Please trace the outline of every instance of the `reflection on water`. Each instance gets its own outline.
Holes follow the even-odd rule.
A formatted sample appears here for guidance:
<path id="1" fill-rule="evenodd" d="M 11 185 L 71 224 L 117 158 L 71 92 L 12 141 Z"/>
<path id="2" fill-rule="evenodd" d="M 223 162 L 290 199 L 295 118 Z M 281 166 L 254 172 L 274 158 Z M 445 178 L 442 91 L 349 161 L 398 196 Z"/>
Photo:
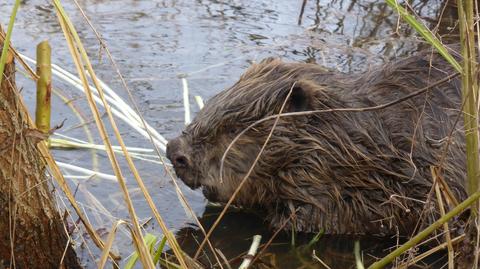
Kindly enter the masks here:
<path id="1" fill-rule="evenodd" d="M 321 235 L 318 241 L 314 241 L 316 234 L 298 234 L 294 235 L 281 231 L 274 239 L 268 250 L 262 253 L 253 268 L 326 268 L 322 263 L 334 268 L 348 269 L 355 268 L 354 245 L 355 241 L 359 241 L 361 250 L 361 257 L 366 266 L 374 262 L 376 258 L 385 256 L 395 246 L 401 243 L 403 239 L 389 238 Z M 262 236 L 262 243 L 258 249 L 262 249 L 264 244 L 274 236 L 274 231 L 269 230 L 260 217 L 252 212 L 248 213 L 237 209 L 231 209 L 223 218 L 222 222 L 213 233 L 209 240 L 214 248 L 219 250 L 227 258 L 234 269 L 239 266 L 250 247 L 253 236 L 257 234 Z M 184 227 L 176 234 L 179 242 L 186 253 L 193 255 L 204 238 L 203 234 L 195 227 Z M 203 226 L 207 230 L 211 227 L 220 213 L 221 208 L 208 206 L 200 220 Z M 419 263 L 420 268 L 439 268 L 445 261 L 444 253 L 439 253 Z M 198 260 L 208 268 L 220 268 L 207 245 Z"/>
<path id="2" fill-rule="evenodd" d="M 168 138 L 175 137 L 183 127 L 183 110 L 181 82 L 176 76 L 180 73 L 187 74 L 191 94 L 208 98 L 234 82 L 251 61 L 257 61 L 267 56 L 281 57 L 287 61 L 299 61 L 314 62 L 344 72 L 361 72 L 390 59 L 415 52 L 419 41 L 405 24 L 399 22 L 394 12 L 382 0 L 313 0 L 307 1 L 301 25 L 297 24 L 302 0 L 262 0 L 258 1 L 180 0 L 163 1 L 139 0 L 77 0 L 102 36 L 120 67 L 147 121 Z M 49 1 L 35 0 L 24 0 L 19 11 L 13 35 L 13 43 L 23 54 L 34 56 L 35 44 L 49 38 L 54 50 L 53 62 L 73 71 L 73 65 L 52 5 Z M 80 185 L 77 197 L 97 229 L 107 231 L 115 219 L 128 217 L 117 183 L 94 179 L 70 182 L 73 188 Z M 137 166 L 169 228 L 175 231 L 185 229 L 191 221 L 184 211 L 168 177 L 159 165 L 138 161 Z M 72 0 L 62 1 L 86 46 L 98 75 L 127 100 L 127 96 L 104 54 L 96 38 Z M 217 231 L 216 240 L 218 246 L 229 258 L 247 249 L 251 235 L 261 233 L 268 239 L 266 227 L 261 221 L 250 221 L 251 216 L 238 215 L 248 220 L 239 226 L 237 221 L 228 222 L 228 217 Z M 325 238 L 319 242 L 321 249 L 317 252 L 320 258 L 328 261 L 336 268 L 344 268 L 341 262 L 351 263 L 351 239 Z M 54 101 L 53 125 L 68 119 L 60 133 L 85 140 L 86 136 L 78 120 L 64 103 L 58 97 Z M 275 253 L 275 259 L 283 269 L 313 261 L 308 255 L 300 258 L 292 254 L 289 246 L 278 242 L 290 240 L 284 234 L 269 251 Z M 432 29 L 437 23 L 443 0 L 416 0 L 409 4 Z M 55 80 L 55 87 L 66 95 L 84 116 L 96 139 L 95 143 L 101 143 L 93 125 L 83 96 L 71 90 L 69 86 Z M 54 152 L 57 159 L 83 167 L 92 168 L 91 152 L 83 150 Z M 138 215 L 146 222 L 151 214 L 136 185 L 130 176 L 129 184 Z M 204 213 L 206 202 L 200 192 L 190 190 L 182 185 L 182 189 L 196 214 L 200 216 Z M 119 124 L 127 145 L 145 147 L 145 140 L 123 124 Z M 116 242 L 116 248 L 124 258 L 133 250 L 127 232 L 122 231 Z M 34 102 L 34 83 L 19 77 L 25 98 L 30 107 Z M 0 1 L 0 22 L 5 25 L 14 1 Z M 100 158 L 98 170 L 112 174 L 108 160 L 103 153 L 98 153 Z M 79 250 L 88 266 L 93 264 L 88 245 L 79 244 Z M 146 230 L 157 235 L 161 232 L 153 221 L 149 221 Z M 448 32 L 451 23 L 447 22 L 440 27 L 441 32 Z M 337 257 L 337 247 L 347 249 Z M 192 106 L 194 113 L 199 109 Z M 362 246 L 369 246 L 362 240 Z"/>

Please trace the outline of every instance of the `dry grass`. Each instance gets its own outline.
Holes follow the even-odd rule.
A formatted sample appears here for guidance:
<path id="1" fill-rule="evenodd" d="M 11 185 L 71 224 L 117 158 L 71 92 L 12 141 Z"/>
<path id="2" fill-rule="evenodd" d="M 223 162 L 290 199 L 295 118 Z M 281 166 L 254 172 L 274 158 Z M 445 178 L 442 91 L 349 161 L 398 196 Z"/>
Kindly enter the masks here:
<path id="1" fill-rule="evenodd" d="M 107 241 L 103 242 L 75 199 L 74 195 L 44 142 L 39 143 L 39 149 L 47 162 L 55 179 L 86 228 L 93 241 L 102 251 L 101 259 L 98 264 L 99 268 L 104 268 L 108 258 L 117 259 L 116 255 L 110 251 L 114 241 L 116 233 L 120 226 L 125 226 L 131 234 L 144 268 L 154 268 L 153 259 L 143 239 L 141 225 L 134 208 L 117 155 L 118 151 L 114 149 L 111 139 L 96 103 L 89 82 L 89 77 L 97 90 L 106 112 L 109 124 L 113 127 L 113 134 L 128 165 L 129 171 L 135 179 L 144 197 L 168 242 L 180 267 L 185 268 L 191 267 L 196 264 L 183 253 L 177 241 L 166 225 L 160 213 L 156 207 L 133 161 L 134 156 L 125 145 L 108 102 L 103 92 L 101 84 L 96 76 L 86 51 L 74 27 L 62 7 L 60 1 L 56 0 L 54 2 L 58 18 L 68 46 L 85 90 L 87 100 L 95 119 L 95 123 L 103 141 L 111 164 L 123 194 L 130 216 L 130 220 L 119 220 L 114 223 L 109 233 Z M 478 108 L 480 104 L 478 100 L 478 87 L 476 83 L 477 71 L 475 35 L 475 31 L 480 32 L 478 24 L 474 24 L 473 19 L 474 14 L 478 17 L 478 8 L 473 6 L 473 1 L 458 2 L 462 37 L 464 63 L 461 67 L 429 30 L 415 25 L 415 17 L 407 16 L 409 12 L 391 1 L 387 1 L 399 11 L 427 41 L 431 42 L 452 64 L 457 70 L 461 71 L 464 87 L 465 106 L 464 111 L 466 126 L 470 162 L 468 170 L 471 197 L 468 203 L 474 203 L 478 196 L 478 177 L 479 171 L 478 158 Z M 448 218 L 455 215 L 450 212 L 445 212 L 445 208 L 453 208 L 466 207 L 466 202 L 458 203 L 450 194 L 440 172 L 432 168 L 435 189 L 442 222 L 436 223 L 436 228 L 441 227 L 445 230 L 445 242 L 429 251 L 419 255 L 406 263 L 400 264 L 397 268 L 403 268 L 421 260 L 436 251 L 447 248 L 448 252 L 448 268 L 454 268 L 454 244 L 459 241 L 462 237 L 451 238 L 447 222 Z M 175 190 L 187 213 L 192 216 L 205 236 L 193 258 L 195 260 L 199 255 L 205 244 L 209 245 L 220 267 L 225 263 L 225 257 L 218 257 L 215 250 L 209 241 L 212 231 L 216 228 L 237 194 L 253 170 L 272 134 L 280 117 L 300 115 L 307 113 L 321 113 L 334 111 L 313 111 L 298 113 L 282 113 L 286 100 L 278 114 L 260 121 L 275 119 L 270 132 L 249 171 L 208 232 L 201 225 L 174 179 Z M 149 130 L 139 110 L 125 81 L 111 55 L 107 46 L 88 19 L 85 13 L 75 1 L 82 14 L 95 33 L 125 88 L 146 131 L 156 151 L 158 157 L 163 163 L 162 155 Z M 401 254 L 406 250 L 420 242 L 421 238 L 417 238 L 411 245 L 406 244 L 388 258 L 392 259 Z M 396 102 L 376 107 L 359 109 L 358 111 L 381 109 L 394 104 Z M 190 121 L 189 105 L 185 102 L 185 123 Z M 184 93 L 188 98 L 188 86 L 186 78 L 182 78 Z M 235 142 L 234 139 L 222 158 L 222 167 L 227 152 Z M 168 175 L 173 179 L 170 167 L 165 166 Z M 437 83 L 448 80 L 459 74 L 454 74 Z M 435 85 L 421 90 L 417 94 L 421 94 Z M 31 71 L 26 63 L 22 62 L 27 71 Z M 29 72 L 32 78 L 38 79 L 33 72 Z M 93 144 L 91 133 L 88 141 Z M 302 13 L 306 2 L 303 1 Z M 380 263 L 387 264 L 388 259 Z M 381 268 L 374 265 L 369 268 Z M 442 203 L 444 198 L 447 204 Z M 336 112 L 343 111 L 339 108 Z M 346 109 L 351 112 L 356 110 Z M 260 252 L 264 251 L 268 244 Z M 237 136 L 242 135 L 246 130 Z"/>

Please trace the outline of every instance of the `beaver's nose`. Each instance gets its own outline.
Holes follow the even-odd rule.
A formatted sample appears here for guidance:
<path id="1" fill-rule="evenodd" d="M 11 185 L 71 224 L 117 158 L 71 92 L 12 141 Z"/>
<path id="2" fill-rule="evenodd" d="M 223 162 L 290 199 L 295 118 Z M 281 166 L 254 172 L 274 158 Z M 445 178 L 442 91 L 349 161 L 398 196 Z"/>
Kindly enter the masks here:
<path id="1" fill-rule="evenodd" d="M 176 168 L 187 168 L 189 165 L 189 160 L 185 152 L 185 148 L 184 143 L 180 137 L 178 137 L 174 139 L 169 141 L 167 145 L 166 152 L 167 157 L 172 163 L 175 169 Z"/>

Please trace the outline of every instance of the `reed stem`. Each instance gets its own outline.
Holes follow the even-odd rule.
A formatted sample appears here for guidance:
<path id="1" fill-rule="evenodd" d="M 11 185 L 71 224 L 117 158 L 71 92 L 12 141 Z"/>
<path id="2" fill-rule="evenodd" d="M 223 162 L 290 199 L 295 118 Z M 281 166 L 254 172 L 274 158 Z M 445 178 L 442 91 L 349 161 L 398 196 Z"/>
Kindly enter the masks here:
<path id="1" fill-rule="evenodd" d="M 48 41 L 43 41 L 37 45 L 37 67 L 36 72 L 38 76 L 37 85 L 36 108 L 35 119 L 37 128 L 44 133 L 48 133 L 50 129 L 51 107 L 52 74 L 51 63 L 51 49 Z"/>
<path id="2" fill-rule="evenodd" d="M 478 97 L 477 66 L 475 52 L 475 43 L 474 22 L 473 17 L 474 15 L 473 0 L 457 0 L 458 9 L 461 50 L 463 58 L 463 71 L 461 75 L 462 79 L 462 100 L 465 104 L 463 110 L 465 135 L 466 139 L 467 175 L 467 190 L 470 195 L 478 190 L 479 162 L 478 137 L 478 109 L 477 111 Z M 476 210 L 471 211 L 476 214 Z"/>
<path id="3" fill-rule="evenodd" d="M 445 46 L 441 42 L 423 23 L 419 21 L 412 15 L 402 6 L 395 0 L 385 0 L 387 4 L 398 12 L 399 16 L 401 16 L 411 27 L 415 29 L 418 34 L 419 34 L 439 52 L 456 70 L 456 71 L 461 72 L 462 68 L 455 58 L 450 54 Z"/>
<path id="4" fill-rule="evenodd" d="M 3 47 L 0 58 L 0 85 L 1 85 L 3 78 L 3 74 L 7 58 L 7 53 L 9 49 L 10 40 L 16 15 L 18 9 L 20 4 L 20 0 L 16 0 L 11 14 L 10 17 L 9 24 L 8 24 L 6 36 L 3 45 Z"/>

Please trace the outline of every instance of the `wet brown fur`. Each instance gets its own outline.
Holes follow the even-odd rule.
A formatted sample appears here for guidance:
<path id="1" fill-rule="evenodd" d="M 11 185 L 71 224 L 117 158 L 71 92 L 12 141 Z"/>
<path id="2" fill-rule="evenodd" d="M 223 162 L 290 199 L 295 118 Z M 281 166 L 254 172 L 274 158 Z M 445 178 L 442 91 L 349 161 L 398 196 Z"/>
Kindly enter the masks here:
<path id="1" fill-rule="evenodd" d="M 286 228 L 313 233 L 322 229 L 331 234 L 365 234 L 388 235 L 397 234 L 410 235 L 421 220 L 424 226 L 438 217 L 434 197 L 425 205 L 432 185 L 430 166 L 439 164 L 449 133 L 455 128 L 443 167 L 443 176 L 459 201 L 467 197 L 464 190 L 465 166 L 463 124 L 461 115 L 455 127 L 461 105 L 460 84 L 458 78 L 433 88 L 421 95 L 387 108 L 368 112 L 333 112 L 281 118 L 258 163 L 234 202 L 242 207 L 259 207 L 267 211 L 265 218 L 274 226 L 279 226 L 296 210 L 295 216 Z M 329 71 L 317 65 L 298 63 L 286 63 L 276 59 L 268 59 L 250 67 L 232 87 L 214 96 L 198 114 L 180 137 L 169 143 L 167 154 L 171 160 L 179 153 L 186 158 L 187 167 L 180 167 L 173 161 L 178 176 L 192 188 L 202 186 L 208 199 L 226 203 L 252 164 L 273 125 L 273 119 L 260 123 L 240 137 L 228 154 L 225 163 L 223 182 L 219 180 L 220 160 L 227 146 L 240 131 L 257 120 L 277 114 L 290 89 L 295 84 L 285 112 L 339 108 L 369 107 L 393 101 L 446 77 L 455 72 L 440 56 L 426 52 L 378 68 L 367 73 L 354 75 Z"/>

